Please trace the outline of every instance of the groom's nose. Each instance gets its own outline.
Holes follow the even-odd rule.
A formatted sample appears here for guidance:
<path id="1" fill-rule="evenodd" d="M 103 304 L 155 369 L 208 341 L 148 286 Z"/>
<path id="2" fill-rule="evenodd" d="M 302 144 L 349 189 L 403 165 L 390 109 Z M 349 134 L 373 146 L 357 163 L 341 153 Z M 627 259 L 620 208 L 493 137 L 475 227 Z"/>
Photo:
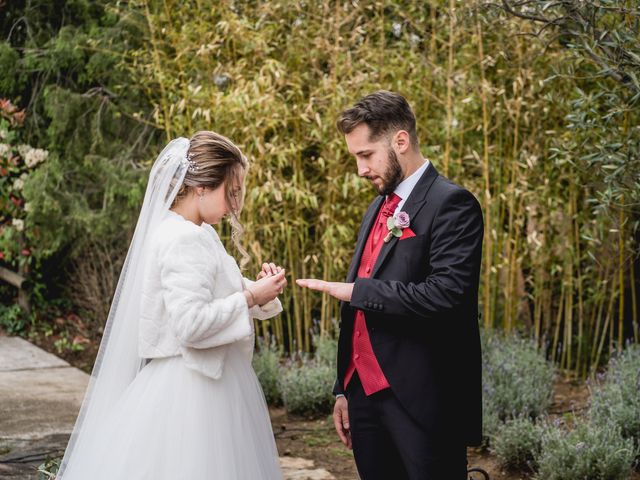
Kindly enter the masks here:
<path id="1" fill-rule="evenodd" d="M 365 177 L 370 171 L 369 167 L 359 162 L 357 162 L 357 171 L 359 176 L 361 177 Z"/>

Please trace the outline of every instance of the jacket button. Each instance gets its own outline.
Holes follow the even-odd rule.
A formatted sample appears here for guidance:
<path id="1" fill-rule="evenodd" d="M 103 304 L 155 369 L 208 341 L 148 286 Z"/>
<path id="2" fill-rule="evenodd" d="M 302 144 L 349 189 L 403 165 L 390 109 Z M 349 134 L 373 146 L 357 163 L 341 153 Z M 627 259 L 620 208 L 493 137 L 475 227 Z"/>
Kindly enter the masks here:
<path id="1" fill-rule="evenodd" d="M 355 360 L 359 359 L 360 355 L 359 354 L 355 354 L 354 357 L 354 359 L 357 359 Z"/>

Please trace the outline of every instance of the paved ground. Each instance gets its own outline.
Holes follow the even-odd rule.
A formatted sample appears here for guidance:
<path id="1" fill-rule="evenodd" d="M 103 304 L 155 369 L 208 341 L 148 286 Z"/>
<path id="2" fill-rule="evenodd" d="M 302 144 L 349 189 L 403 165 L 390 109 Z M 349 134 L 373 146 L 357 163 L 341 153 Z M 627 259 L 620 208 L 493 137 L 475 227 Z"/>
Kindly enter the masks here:
<path id="1" fill-rule="evenodd" d="M 48 458 L 58 457 L 62 455 L 75 421 L 89 377 L 87 374 L 71 366 L 61 359 L 42 350 L 21 338 L 0 336 L 0 478 L 10 480 L 24 480 L 37 479 L 36 467 Z M 281 461 L 286 480 L 329 480 L 335 478 L 323 469 L 316 469 L 311 460 L 283 457 Z"/>

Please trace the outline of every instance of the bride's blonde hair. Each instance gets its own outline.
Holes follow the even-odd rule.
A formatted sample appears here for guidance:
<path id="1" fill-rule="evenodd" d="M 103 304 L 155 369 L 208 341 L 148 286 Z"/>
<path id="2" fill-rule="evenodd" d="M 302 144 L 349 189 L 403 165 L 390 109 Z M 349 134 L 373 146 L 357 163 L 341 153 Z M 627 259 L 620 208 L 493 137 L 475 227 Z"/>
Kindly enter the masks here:
<path id="1" fill-rule="evenodd" d="M 238 218 L 243 206 L 245 193 L 243 174 L 248 170 L 248 161 L 237 146 L 228 138 L 212 131 L 198 131 L 191 138 L 187 157 L 189 161 L 189 166 L 182 185 L 174 201 L 174 205 L 190 194 L 195 187 L 204 187 L 214 189 L 224 183 L 226 201 L 230 208 L 229 218 L 232 229 L 232 240 L 242 257 L 240 264 L 243 268 L 251 258 L 241 243 L 241 239 L 244 233 L 244 229 Z M 237 186 L 241 186 L 241 193 L 239 197 L 234 194 Z"/>

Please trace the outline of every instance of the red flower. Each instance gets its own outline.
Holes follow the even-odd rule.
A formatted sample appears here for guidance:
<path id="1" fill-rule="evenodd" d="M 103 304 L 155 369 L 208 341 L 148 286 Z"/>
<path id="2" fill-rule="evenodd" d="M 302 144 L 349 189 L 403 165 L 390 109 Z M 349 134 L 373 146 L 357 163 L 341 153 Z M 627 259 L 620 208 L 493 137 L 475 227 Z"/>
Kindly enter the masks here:
<path id="1" fill-rule="evenodd" d="M 29 256 L 31 252 L 30 251 L 29 249 L 23 249 L 21 252 L 21 254 L 25 256 Z"/>
<path id="2" fill-rule="evenodd" d="M 5 257 L 3 252 L 0 252 L 0 260 L 3 260 L 4 258 Z"/>

